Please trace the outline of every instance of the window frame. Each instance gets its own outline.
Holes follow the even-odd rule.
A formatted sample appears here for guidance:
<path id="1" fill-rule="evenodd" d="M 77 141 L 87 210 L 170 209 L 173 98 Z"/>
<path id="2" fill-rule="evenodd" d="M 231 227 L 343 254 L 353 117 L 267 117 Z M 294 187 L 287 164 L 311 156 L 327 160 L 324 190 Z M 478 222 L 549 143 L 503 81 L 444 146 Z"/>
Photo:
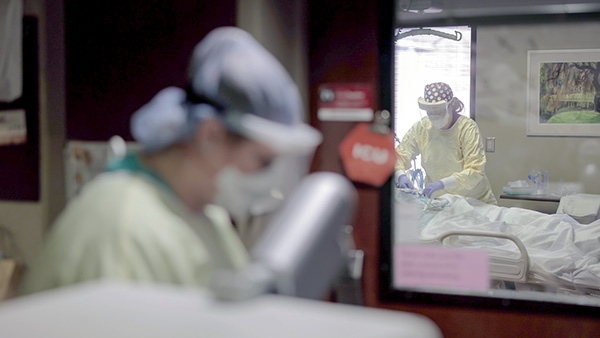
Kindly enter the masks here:
<path id="1" fill-rule="evenodd" d="M 599 307 L 583 304 L 554 302 L 544 296 L 539 299 L 508 297 L 488 297 L 458 293 L 446 293 L 426 292 L 398 289 L 393 286 L 392 261 L 393 254 L 392 177 L 380 189 L 380 209 L 378 298 L 381 303 L 428 305 L 468 308 L 542 314 L 568 314 L 573 316 L 599 318 L 600 314 Z M 380 97 L 381 109 L 386 109 L 391 112 L 392 131 L 394 120 L 394 42 L 393 33 L 396 28 L 455 26 L 470 26 L 472 31 L 471 76 L 471 114 L 474 114 L 475 104 L 475 82 L 476 56 L 474 52 L 476 46 L 477 28 L 483 26 L 525 24 L 540 24 L 556 22 L 564 23 L 600 20 L 600 6 L 589 6 L 589 12 L 567 14 L 561 13 L 548 14 L 542 4 L 534 8 L 527 6 L 527 12 L 520 14 L 514 11 L 506 15 L 495 15 L 493 8 L 484 9 L 479 16 L 453 16 L 415 21 L 404 23 L 396 21 L 396 9 L 394 3 L 391 10 L 389 2 L 379 0 L 379 61 Z"/>

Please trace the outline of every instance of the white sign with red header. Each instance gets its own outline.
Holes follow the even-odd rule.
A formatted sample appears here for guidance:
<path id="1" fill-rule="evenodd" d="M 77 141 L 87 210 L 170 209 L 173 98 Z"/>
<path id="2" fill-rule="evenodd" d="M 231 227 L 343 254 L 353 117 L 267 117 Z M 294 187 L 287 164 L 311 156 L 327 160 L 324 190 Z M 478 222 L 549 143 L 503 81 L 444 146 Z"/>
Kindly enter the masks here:
<path id="1" fill-rule="evenodd" d="M 320 121 L 371 121 L 374 115 L 373 104 L 373 90 L 371 84 L 365 83 L 330 83 L 320 85 L 318 89 L 319 97 L 317 114 Z"/>
<path id="2" fill-rule="evenodd" d="M 13 110 L 0 111 L 0 146 L 25 144 L 27 141 L 27 136 L 26 117 L 25 110 L 21 109 L 17 109 Z"/>

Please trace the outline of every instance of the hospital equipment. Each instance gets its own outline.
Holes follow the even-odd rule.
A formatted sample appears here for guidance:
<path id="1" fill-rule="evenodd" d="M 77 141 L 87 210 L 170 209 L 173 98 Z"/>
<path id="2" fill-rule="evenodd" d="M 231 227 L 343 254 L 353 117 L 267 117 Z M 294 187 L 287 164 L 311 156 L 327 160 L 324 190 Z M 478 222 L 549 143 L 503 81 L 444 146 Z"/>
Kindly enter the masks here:
<path id="1" fill-rule="evenodd" d="M 414 186 L 416 186 L 421 189 L 423 189 L 424 185 L 424 177 L 422 169 L 418 168 L 412 173 L 412 181 L 414 182 Z M 417 168 L 416 167 L 416 161 L 413 161 L 413 167 Z"/>
<path id="2" fill-rule="evenodd" d="M 212 289 L 218 297 L 229 299 L 245 299 L 267 292 L 316 299 L 322 298 L 329 289 L 333 280 L 340 274 L 352 252 L 352 239 L 345 229 L 348 225 L 357 200 L 357 194 L 351 183 L 341 175 L 325 172 L 310 174 L 304 178 L 272 220 L 263 236 L 259 240 L 251 252 L 252 263 L 248 268 L 241 271 L 222 270 L 216 273 L 212 284 Z"/>
<path id="3" fill-rule="evenodd" d="M 550 175 L 550 170 L 545 170 L 533 169 L 528 177 L 533 183 L 537 187 L 536 194 L 542 195 L 548 193 L 549 189 Z"/>
<path id="4" fill-rule="evenodd" d="M 423 204 L 421 210 L 427 210 L 432 209 L 439 210 L 445 206 L 448 202 L 435 198 L 431 198 L 426 195 L 422 189 L 408 189 L 397 189 L 397 193 L 396 198 L 405 202 L 415 200 Z M 407 198 L 402 198 L 402 196 L 407 196 Z"/>
<path id="5" fill-rule="evenodd" d="M 454 35 L 436 30 L 430 29 L 418 28 L 420 29 L 413 29 L 403 32 L 400 30 L 396 33 L 394 37 L 395 41 L 402 39 L 409 36 L 420 35 L 433 35 L 457 41 L 460 41 L 462 38 L 462 33 L 456 30 Z M 411 11 L 413 10 L 407 7 L 406 11 Z M 414 2 L 410 1 L 409 6 Z"/>
<path id="6" fill-rule="evenodd" d="M 507 182 L 507 185 L 503 187 L 503 192 L 507 194 L 515 195 L 517 194 L 521 195 L 526 195 L 533 194 L 537 191 L 537 187 L 529 182 L 525 180 L 519 180 L 515 181 Z"/>
<path id="7" fill-rule="evenodd" d="M 545 214 L 536 211 L 513 207 L 509 208 L 486 204 L 471 198 L 447 194 L 438 199 L 447 201 L 446 206 L 440 210 L 427 209 L 421 217 L 420 239 L 424 243 L 438 243 L 453 247 L 466 247 L 484 249 L 488 252 L 490 259 L 490 280 L 515 282 L 517 289 L 533 291 L 548 291 L 558 294 L 591 295 L 600 297 L 600 262 L 597 258 L 597 254 L 600 250 L 600 219 L 588 224 L 582 224 L 565 214 Z"/>
<path id="8" fill-rule="evenodd" d="M 417 167 L 416 159 L 412 159 L 412 169 L 406 170 L 405 174 L 400 174 L 396 180 L 397 182 L 395 187 L 403 189 L 407 188 L 412 189 L 418 188 L 416 189 L 422 190 L 424 186 L 424 175 L 422 169 Z"/>

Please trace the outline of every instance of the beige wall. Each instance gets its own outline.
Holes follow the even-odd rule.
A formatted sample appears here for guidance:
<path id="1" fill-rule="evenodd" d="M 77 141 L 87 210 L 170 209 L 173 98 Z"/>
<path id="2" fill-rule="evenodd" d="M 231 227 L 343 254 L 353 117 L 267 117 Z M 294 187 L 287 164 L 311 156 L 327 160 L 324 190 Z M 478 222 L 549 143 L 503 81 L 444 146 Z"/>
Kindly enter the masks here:
<path id="1" fill-rule="evenodd" d="M 239 1 L 236 16 L 236 25 L 249 32 L 284 65 L 300 89 L 305 107 L 306 117 L 308 114 L 308 74 L 307 45 L 306 8 L 305 1 L 285 0 L 280 1 L 262 0 Z"/>
<path id="2" fill-rule="evenodd" d="M 496 137 L 496 148 L 494 153 L 488 153 L 488 162 L 486 170 L 496 196 L 502 193 L 502 187 L 510 181 L 526 179 L 531 169 L 547 169 L 551 171 L 551 183 L 562 182 L 583 182 L 586 193 L 600 194 L 600 177 L 598 173 L 600 165 L 600 138 L 554 137 L 527 137 L 526 132 L 527 90 L 527 50 L 579 49 L 591 49 L 600 47 L 600 23 L 581 23 L 557 24 L 539 25 L 495 26 L 477 28 L 476 63 L 476 119 L 483 137 Z M 519 206 L 552 212 L 556 209 L 557 203 L 541 202 L 523 202 L 500 199 L 499 204 L 505 206 Z M 592 164 L 586 168 L 596 168 L 596 173 L 585 173 L 581 170 L 588 164 Z"/>
<path id="3" fill-rule="evenodd" d="M 20 202 L 0 201 L 0 225 L 7 227 L 13 233 L 23 261 L 28 262 L 41 246 L 44 231 L 64 206 L 64 181 L 62 172 L 62 151 L 64 140 L 64 56 L 63 48 L 64 38 L 62 23 L 62 1 L 52 1 L 47 4 L 44 0 L 25 0 L 24 5 L 24 14 L 36 16 L 38 21 L 39 86 L 40 94 L 39 110 L 40 136 L 40 190 L 40 202 Z M 49 22 L 56 22 L 50 26 Z"/>

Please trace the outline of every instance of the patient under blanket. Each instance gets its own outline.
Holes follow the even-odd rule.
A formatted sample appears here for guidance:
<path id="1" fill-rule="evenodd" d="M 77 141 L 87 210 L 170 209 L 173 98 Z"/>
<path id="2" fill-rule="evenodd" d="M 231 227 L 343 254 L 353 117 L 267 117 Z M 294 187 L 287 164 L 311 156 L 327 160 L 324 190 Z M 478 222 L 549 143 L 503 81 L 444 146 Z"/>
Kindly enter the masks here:
<path id="1" fill-rule="evenodd" d="M 600 289 L 600 219 L 588 224 L 582 224 L 566 214 L 546 214 L 531 210 L 514 207 L 510 208 L 487 204 L 472 198 L 447 194 L 438 198 L 436 202 L 442 208 L 427 208 L 427 201 L 420 201 L 423 205 L 421 229 L 420 236 L 422 240 L 435 237 L 450 230 L 476 230 L 506 233 L 514 235 L 520 239 L 527 249 L 529 255 L 530 265 L 529 277 L 538 280 L 566 284 L 575 289 L 580 287 L 585 288 Z M 500 238 L 469 236 L 451 236 L 443 243 L 450 246 L 484 248 L 492 255 L 519 256 L 518 248 L 512 241 Z"/>

